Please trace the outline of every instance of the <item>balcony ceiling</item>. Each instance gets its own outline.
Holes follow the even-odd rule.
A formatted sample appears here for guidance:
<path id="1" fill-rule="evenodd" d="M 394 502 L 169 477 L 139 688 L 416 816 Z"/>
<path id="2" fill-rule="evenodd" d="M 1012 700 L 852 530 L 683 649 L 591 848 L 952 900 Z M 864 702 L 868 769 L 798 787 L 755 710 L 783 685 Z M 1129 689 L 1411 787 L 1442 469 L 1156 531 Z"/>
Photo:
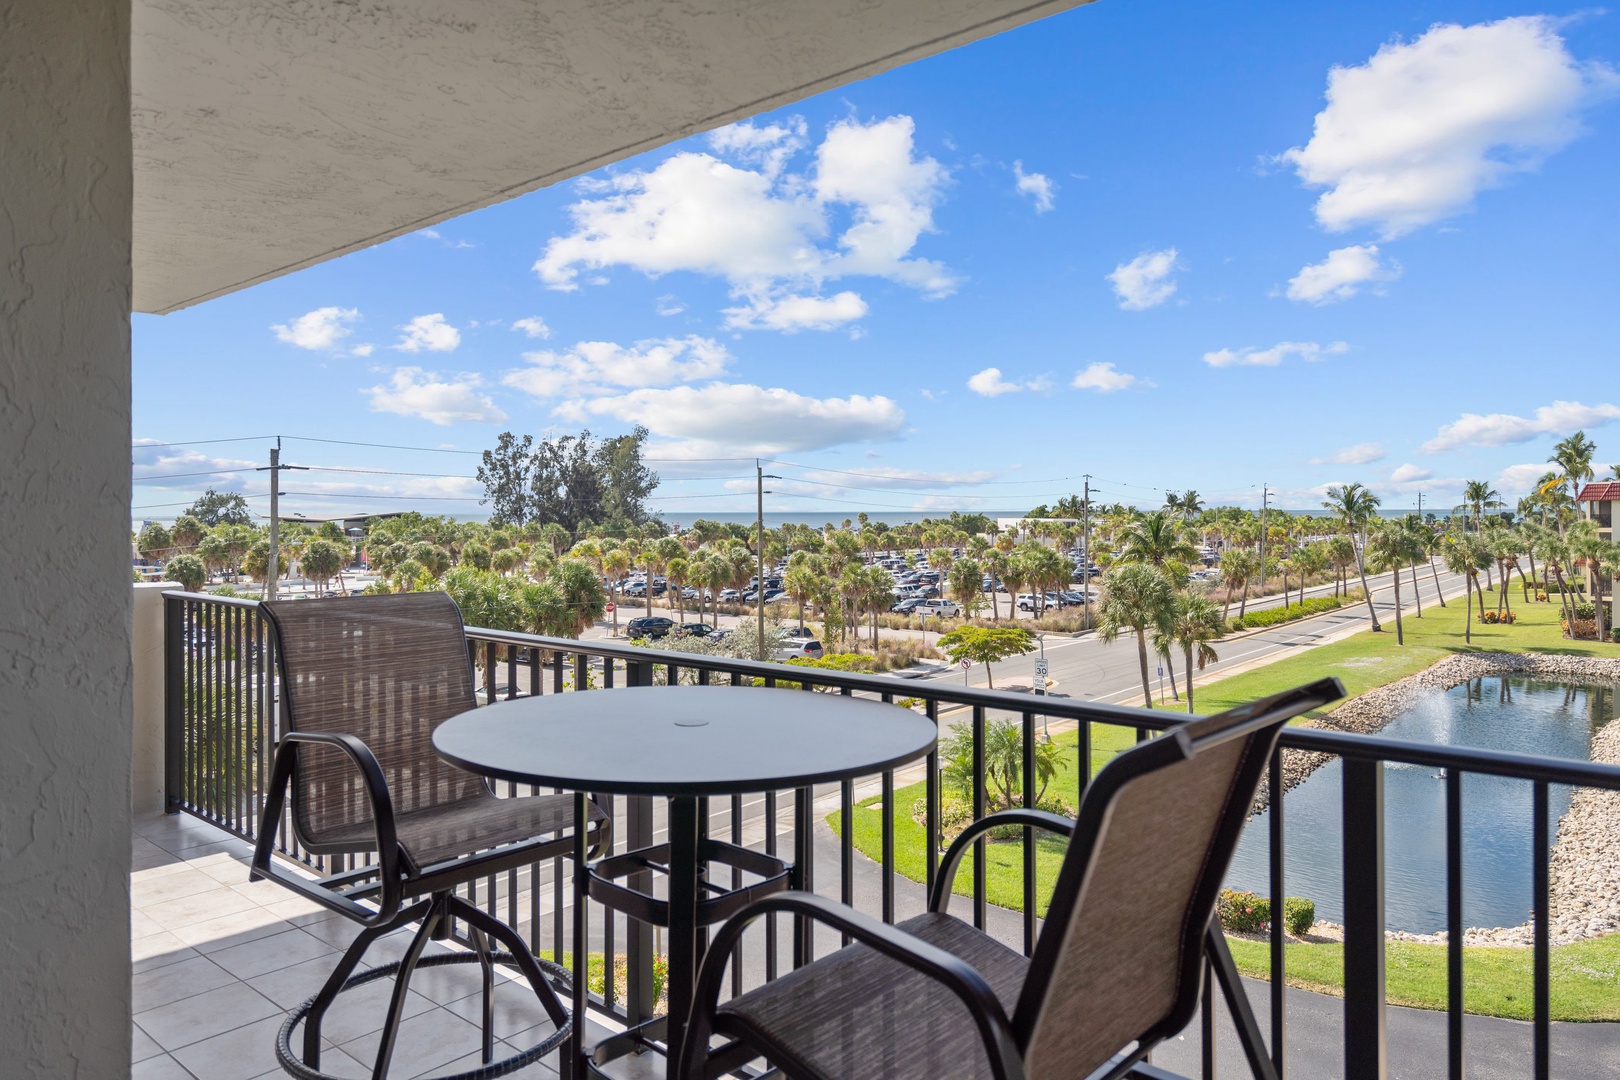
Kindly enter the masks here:
<path id="1" fill-rule="evenodd" d="M 134 0 L 134 307 L 159 314 L 190 305 L 583 173 L 693 133 L 713 128 L 1078 5 L 1086 0 L 701 0 L 494 0 L 454 4 L 433 0 Z"/>

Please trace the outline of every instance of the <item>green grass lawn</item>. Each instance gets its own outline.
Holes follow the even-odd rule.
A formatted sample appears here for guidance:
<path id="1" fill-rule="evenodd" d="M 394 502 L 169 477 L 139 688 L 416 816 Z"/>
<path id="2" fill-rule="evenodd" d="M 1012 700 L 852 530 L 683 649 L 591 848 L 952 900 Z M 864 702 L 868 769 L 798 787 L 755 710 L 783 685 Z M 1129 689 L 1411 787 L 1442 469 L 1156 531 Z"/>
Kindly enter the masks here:
<path id="1" fill-rule="evenodd" d="M 1620 1021 L 1620 934 L 1557 947 L 1551 949 L 1550 1000 L 1552 1019 L 1568 1021 Z M 1533 1009 L 1532 952 L 1530 948 L 1465 948 L 1464 971 L 1464 1004 L 1469 1012 L 1530 1021 Z M 1390 1004 L 1429 1009 L 1446 1009 L 1446 946 L 1391 941 L 1386 948 L 1386 997 Z M 1288 985 L 1342 996 L 1342 945 L 1294 943 L 1284 946 Z M 1269 978 L 1269 946 L 1263 942 L 1228 938 L 1234 960 L 1243 974 L 1262 979 Z"/>
<path id="2" fill-rule="evenodd" d="M 1508 597 L 1520 619 L 1512 625 L 1483 625 L 1475 615 L 1471 644 L 1463 641 L 1465 610 L 1460 600 L 1449 601 L 1446 609 L 1427 603 L 1421 620 L 1407 611 L 1404 646 L 1396 646 L 1393 623 L 1382 633 L 1364 632 L 1195 689 L 1196 712 L 1212 713 L 1330 675 L 1339 677 L 1352 697 L 1416 672 L 1455 652 L 1482 651 L 1620 656 L 1620 646 L 1562 638 L 1558 603 L 1524 604 L 1517 588 Z M 1620 1020 L 1620 936 L 1553 948 L 1552 1015 L 1561 1020 Z M 1466 951 L 1467 1009 L 1485 1015 L 1528 1018 L 1530 1006 L 1530 949 L 1471 948 Z M 1388 953 L 1388 997 L 1392 1003 L 1431 1009 L 1445 1009 L 1446 964 L 1444 947 L 1391 942 Z M 1289 985 L 1332 993 L 1342 992 L 1342 948 L 1336 944 L 1296 944 L 1286 946 Z M 926 794 L 920 782 L 895 792 L 895 859 L 897 871 L 916 882 L 925 881 L 926 830 L 911 817 L 911 806 Z M 991 904 L 1021 911 L 1023 892 L 1023 842 L 1015 841 L 988 844 L 985 894 Z M 856 805 L 851 826 L 857 849 L 874 860 L 881 859 L 882 815 L 873 798 Z M 1037 894 L 1042 915 L 1064 853 L 1064 840 L 1043 836 L 1036 840 Z M 1091 773 L 1134 742 L 1134 733 L 1106 725 L 1092 725 Z M 1049 793 L 1077 803 L 1076 732 L 1055 736 L 1070 766 L 1054 780 Z M 1264 943 L 1232 940 L 1233 955 L 1246 974 L 1266 978 L 1270 965 Z M 954 887 L 956 895 L 973 895 L 972 857 L 965 858 Z M 842 825 L 840 813 L 828 818 L 836 834 Z M 1169 702 L 1161 708 L 1184 710 L 1186 705 Z M 1496 593 L 1487 590 L 1487 603 L 1494 608 Z"/>

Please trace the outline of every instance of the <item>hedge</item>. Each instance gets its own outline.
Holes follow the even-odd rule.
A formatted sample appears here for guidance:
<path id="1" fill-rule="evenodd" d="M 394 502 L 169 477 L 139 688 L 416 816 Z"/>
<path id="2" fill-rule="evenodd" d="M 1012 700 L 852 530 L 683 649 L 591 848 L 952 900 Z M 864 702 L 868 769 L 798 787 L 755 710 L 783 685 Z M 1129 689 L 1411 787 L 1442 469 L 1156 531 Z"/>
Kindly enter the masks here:
<path id="1" fill-rule="evenodd" d="M 1269 899 L 1250 892 L 1238 892 L 1227 889 L 1218 894 L 1217 910 L 1223 929 L 1229 931 L 1258 933 L 1268 930 L 1270 925 L 1270 912 Z M 1308 931 L 1315 921 L 1314 901 L 1301 897 L 1285 897 L 1283 907 L 1284 925 L 1289 934 L 1299 937 Z"/>
<path id="2" fill-rule="evenodd" d="M 1340 608 L 1350 601 L 1347 597 L 1318 597 L 1306 599 L 1303 603 L 1289 605 L 1279 608 L 1261 608 L 1232 620 L 1231 629 L 1236 630 L 1277 625 Z"/>

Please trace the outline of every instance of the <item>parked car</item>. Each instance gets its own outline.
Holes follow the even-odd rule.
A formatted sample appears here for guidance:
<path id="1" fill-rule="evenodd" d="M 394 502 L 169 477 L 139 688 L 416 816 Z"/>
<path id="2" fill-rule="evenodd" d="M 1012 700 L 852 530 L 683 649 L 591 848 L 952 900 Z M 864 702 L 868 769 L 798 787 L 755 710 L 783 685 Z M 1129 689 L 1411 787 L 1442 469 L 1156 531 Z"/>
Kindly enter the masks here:
<path id="1" fill-rule="evenodd" d="M 715 627 L 706 623 L 699 622 L 682 624 L 675 632 L 676 636 L 687 636 L 705 638 L 715 634 Z"/>
<path id="2" fill-rule="evenodd" d="M 785 660 L 797 658 L 820 659 L 824 654 L 823 646 L 818 640 L 812 639 L 791 638 L 784 641 L 773 653 L 773 658 L 779 660 Z"/>
<path id="3" fill-rule="evenodd" d="M 721 591 L 718 597 L 719 602 L 737 602 L 739 598 L 738 590 L 731 588 L 726 588 Z"/>
<path id="4" fill-rule="evenodd" d="M 642 616 L 630 620 L 626 627 L 627 636 L 632 638 L 661 639 L 670 633 L 675 624 L 673 620 L 663 616 Z"/>
<path id="5" fill-rule="evenodd" d="M 910 614 L 925 602 L 921 597 L 912 596 L 896 600 L 890 607 L 890 613 Z"/>
<path id="6" fill-rule="evenodd" d="M 1036 598 L 1035 594 L 1029 593 L 1022 593 L 1017 595 L 1016 605 L 1019 610 L 1028 611 L 1034 611 L 1036 604 Z"/>
<path id="7" fill-rule="evenodd" d="M 917 609 L 918 614 L 958 617 L 962 614 L 962 608 L 957 604 L 948 600 L 934 598 L 921 601 Z"/>
<path id="8" fill-rule="evenodd" d="M 767 588 L 764 598 L 765 603 L 772 603 L 787 597 L 787 593 L 783 590 L 779 588 Z"/>

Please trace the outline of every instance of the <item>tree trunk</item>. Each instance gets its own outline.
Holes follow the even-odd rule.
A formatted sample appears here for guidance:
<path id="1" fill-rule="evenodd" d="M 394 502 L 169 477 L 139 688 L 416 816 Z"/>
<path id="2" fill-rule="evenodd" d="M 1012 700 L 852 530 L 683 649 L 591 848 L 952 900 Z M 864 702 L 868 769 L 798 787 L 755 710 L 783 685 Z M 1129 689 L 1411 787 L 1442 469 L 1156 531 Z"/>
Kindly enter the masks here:
<path id="1" fill-rule="evenodd" d="M 614 602 L 613 619 L 613 636 L 617 637 L 619 633 L 618 616 L 618 604 Z M 610 587 L 610 599 L 618 597 L 618 587 L 615 585 Z"/>
<path id="2" fill-rule="evenodd" d="M 1177 687 L 1176 676 L 1173 665 L 1173 652 L 1168 649 L 1162 655 L 1166 666 L 1166 670 L 1169 677 L 1173 700 L 1179 702 L 1181 698 Z"/>
<path id="3" fill-rule="evenodd" d="M 1465 574 L 1465 601 L 1467 605 L 1465 617 L 1465 644 L 1471 644 L 1471 634 L 1472 600 L 1473 596 L 1472 587 L 1472 574 Z"/>
<path id="4" fill-rule="evenodd" d="M 1395 617 L 1398 646 L 1404 646 L 1402 615 L 1402 605 L 1398 565 L 1392 574 L 1395 605 Z"/>
<path id="5" fill-rule="evenodd" d="M 1416 611 L 1416 617 L 1421 618 L 1422 614 L 1420 589 L 1416 569 L 1415 560 L 1410 567 Z"/>
<path id="6" fill-rule="evenodd" d="M 1240 610 L 1238 618 L 1241 620 L 1246 615 L 1246 603 L 1249 585 L 1247 580 L 1245 580 L 1242 588 L 1242 592 L 1240 600 Z"/>
<path id="7" fill-rule="evenodd" d="M 1144 696 L 1144 705 L 1150 710 L 1153 706 L 1153 702 L 1149 677 L 1148 658 L 1145 635 L 1145 627 L 1137 627 L 1136 632 L 1138 647 L 1140 671 Z"/>
<path id="8" fill-rule="evenodd" d="M 1194 711 L 1193 662 L 1193 644 L 1189 641 L 1185 647 L 1185 664 L 1187 692 L 1186 696 L 1187 712 L 1191 715 Z"/>
<path id="9" fill-rule="evenodd" d="M 1602 564 L 1595 559 L 1589 559 L 1588 564 L 1588 569 L 1592 576 L 1593 588 L 1591 597 L 1594 608 L 1594 619 L 1595 639 L 1599 642 L 1606 641 L 1602 592 Z"/>
<path id="10" fill-rule="evenodd" d="M 1371 619 L 1371 629 L 1378 633 L 1381 629 L 1373 603 L 1372 592 L 1367 582 L 1364 559 L 1360 550 L 1357 551 L 1357 567 L 1360 580 L 1364 590 L 1365 598 Z"/>
<path id="11" fill-rule="evenodd" d="M 1447 606 L 1441 590 L 1441 584 L 1438 575 L 1437 567 L 1431 555 L 1429 560 L 1437 592 L 1437 598 L 1440 605 L 1443 609 Z"/>

